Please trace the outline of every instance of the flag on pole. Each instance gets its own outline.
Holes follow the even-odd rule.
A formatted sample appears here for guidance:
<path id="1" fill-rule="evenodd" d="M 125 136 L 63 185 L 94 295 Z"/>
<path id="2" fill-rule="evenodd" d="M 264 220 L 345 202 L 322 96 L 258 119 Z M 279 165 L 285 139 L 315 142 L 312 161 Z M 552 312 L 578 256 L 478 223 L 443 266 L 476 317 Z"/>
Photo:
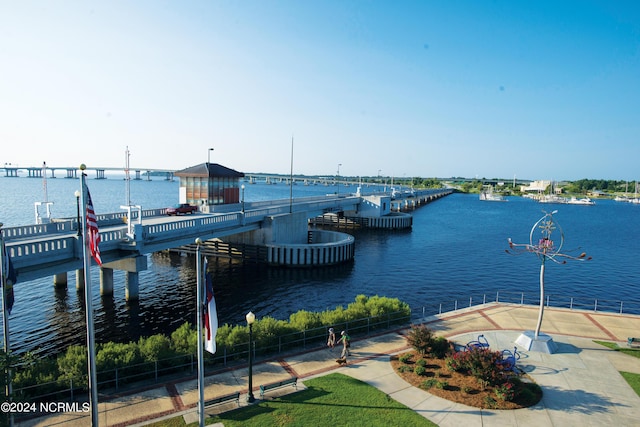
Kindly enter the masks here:
<path id="1" fill-rule="evenodd" d="M 1 255 L 2 257 L 2 285 L 5 286 L 4 293 L 7 312 L 10 314 L 14 303 L 14 295 L 13 286 L 17 280 L 17 274 L 14 268 L 10 257 L 6 250 L 4 239 L 2 239 Z"/>
<path id="2" fill-rule="evenodd" d="M 205 339 L 204 348 L 210 353 L 215 354 L 216 350 L 216 340 L 215 342 L 218 326 L 217 311 L 213 291 L 212 276 L 207 271 L 207 259 L 205 258 L 204 268 L 203 270 L 205 277 L 205 291 L 203 307 L 203 321 L 205 329 Z"/>
<path id="3" fill-rule="evenodd" d="M 91 255 L 97 263 L 98 265 L 102 266 L 102 263 L 99 249 L 100 237 L 96 217 L 88 187 L 85 185 L 87 197 L 86 206 L 86 232 Z"/>

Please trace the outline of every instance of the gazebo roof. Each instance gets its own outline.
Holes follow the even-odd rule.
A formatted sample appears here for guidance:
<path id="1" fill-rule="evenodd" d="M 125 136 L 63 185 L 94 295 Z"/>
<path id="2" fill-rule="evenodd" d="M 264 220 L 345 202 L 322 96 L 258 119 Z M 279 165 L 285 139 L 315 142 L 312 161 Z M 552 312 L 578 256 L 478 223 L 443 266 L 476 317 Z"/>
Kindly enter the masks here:
<path id="1" fill-rule="evenodd" d="M 205 177 L 228 178 L 240 178 L 245 176 L 245 174 L 216 163 L 203 163 L 198 165 L 192 166 L 174 173 L 175 176 L 182 177 Z"/>

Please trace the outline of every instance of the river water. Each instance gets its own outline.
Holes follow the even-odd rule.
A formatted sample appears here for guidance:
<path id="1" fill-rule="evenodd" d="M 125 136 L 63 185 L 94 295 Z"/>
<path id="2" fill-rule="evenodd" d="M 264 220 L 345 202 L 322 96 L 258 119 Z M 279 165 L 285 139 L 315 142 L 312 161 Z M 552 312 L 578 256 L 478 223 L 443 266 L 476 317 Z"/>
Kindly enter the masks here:
<path id="1" fill-rule="evenodd" d="M 413 229 L 405 231 L 364 230 L 351 232 L 356 238 L 356 254 L 354 262 L 325 268 L 292 269 L 230 263 L 226 261 L 209 262 L 214 274 L 214 290 L 220 323 L 240 324 L 250 309 L 259 317 L 270 316 L 283 320 L 299 310 L 319 311 L 347 305 L 359 294 L 396 297 L 416 308 L 473 297 L 477 302 L 485 293 L 492 299 L 498 293 L 525 292 L 528 303 L 537 303 L 540 261 L 532 254 L 514 256 L 506 253 L 509 236 L 517 243 L 528 243 L 530 229 L 546 210 L 558 209 L 554 216 L 564 232 L 564 253 L 578 255 L 582 250 L 594 258 L 589 262 L 570 261 L 562 266 L 547 262 L 545 279 L 547 294 L 568 301 L 570 297 L 592 304 L 595 298 L 615 306 L 622 300 L 626 309 L 640 314 L 638 248 L 640 233 L 636 224 L 640 206 L 608 200 L 597 200 L 595 206 L 563 205 L 543 205 L 527 199 L 512 197 L 505 203 L 480 201 L 477 195 L 453 194 L 414 210 Z M 114 296 L 100 297 L 98 271 L 92 271 L 96 335 L 96 341 L 128 341 L 156 333 L 170 333 L 183 323 L 195 320 L 195 258 L 185 255 L 158 253 L 149 256 L 149 269 L 140 274 L 140 299 L 129 303 L 124 300 L 124 273 L 114 271 Z M 9 320 L 12 351 L 53 354 L 74 343 L 86 343 L 83 295 L 75 291 L 75 272 L 69 272 L 69 287 L 55 290 L 51 277 L 15 285 L 15 304 Z M 35 223 L 34 202 L 45 200 L 42 179 L 0 177 L 0 220 L 6 227 Z M 156 178 L 150 181 L 131 181 L 131 201 L 144 209 L 168 206 L 178 201 L 178 183 Z M 119 212 L 121 205 L 127 204 L 125 182 L 121 177 L 102 180 L 88 179 L 96 213 Z M 47 179 L 47 199 L 53 202 L 53 217 L 76 217 L 76 201 L 74 193 L 79 187 L 78 179 Z M 246 184 L 245 197 L 246 202 L 289 198 L 290 187 L 284 185 Z M 293 185 L 293 198 L 336 192 L 337 187 Z M 341 186 L 339 192 L 354 192 L 354 188 Z M 557 230 L 552 236 L 557 243 L 559 234 Z"/>

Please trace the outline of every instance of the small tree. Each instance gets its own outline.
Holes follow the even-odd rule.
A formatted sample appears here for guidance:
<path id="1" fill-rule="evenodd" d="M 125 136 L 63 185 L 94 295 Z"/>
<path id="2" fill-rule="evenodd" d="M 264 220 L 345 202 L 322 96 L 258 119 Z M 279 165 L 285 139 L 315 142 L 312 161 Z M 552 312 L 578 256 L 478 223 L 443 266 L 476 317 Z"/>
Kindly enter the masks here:
<path id="1" fill-rule="evenodd" d="M 422 355 L 424 355 L 430 352 L 433 343 L 434 337 L 433 331 L 424 324 L 418 325 L 411 325 L 411 328 L 407 335 L 407 340 L 410 345 L 417 351 Z"/>

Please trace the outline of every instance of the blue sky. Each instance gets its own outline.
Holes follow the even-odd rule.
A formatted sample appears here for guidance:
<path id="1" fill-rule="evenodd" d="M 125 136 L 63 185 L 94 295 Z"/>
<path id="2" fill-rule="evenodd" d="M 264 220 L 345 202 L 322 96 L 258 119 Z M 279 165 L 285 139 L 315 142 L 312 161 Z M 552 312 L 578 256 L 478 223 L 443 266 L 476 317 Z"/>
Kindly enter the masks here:
<path id="1" fill-rule="evenodd" d="M 0 116 L 1 164 L 74 166 L 80 164 L 124 167 L 125 149 L 129 146 L 131 167 L 180 169 L 206 161 L 211 147 L 211 160 L 244 172 L 289 173 L 293 137 L 295 174 L 316 175 L 341 174 L 371 176 L 474 177 L 573 180 L 584 178 L 634 180 L 640 178 L 640 3 L 633 1 L 268 1 L 25 1 L 0 3 Z"/>

